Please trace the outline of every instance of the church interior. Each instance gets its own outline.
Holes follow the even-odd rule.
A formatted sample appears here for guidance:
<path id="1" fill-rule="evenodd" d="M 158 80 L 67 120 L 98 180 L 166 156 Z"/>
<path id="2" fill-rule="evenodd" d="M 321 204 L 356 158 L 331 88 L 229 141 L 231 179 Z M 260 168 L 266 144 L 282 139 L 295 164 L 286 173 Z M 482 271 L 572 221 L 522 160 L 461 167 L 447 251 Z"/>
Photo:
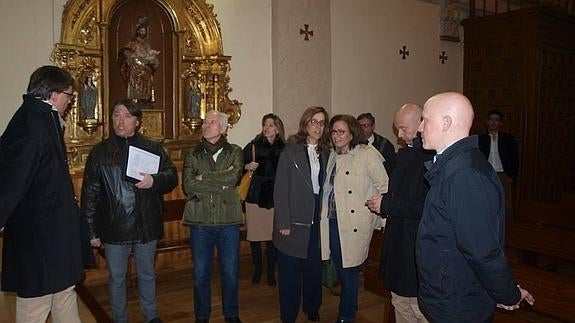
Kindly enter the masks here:
<path id="1" fill-rule="evenodd" d="M 514 136 L 518 142 L 520 167 L 518 179 L 513 186 L 513 217 L 507 219 L 507 255 L 516 280 L 537 298 L 536 304 L 513 312 L 497 310 L 494 322 L 575 322 L 575 80 L 575 0 L 229 0 L 3 0 L 0 5 L 0 20 L 4 22 L 0 37 L 5 45 L 0 55 L 4 78 L 0 92 L 5 107 L 0 112 L 0 133 L 20 104 L 31 72 L 41 65 L 58 65 L 73 74 L 75 99 L 66 117 L 65 138 L 71 175 L 77 193 L 81 188 L 85 161 L 92 147 L 110 134 L 110 106 L 126 93 L 117 59 L 119 47 L 134 35 L 133 22 L 139 15 L 149 17 L 149 44 L 160 51 L 153 102 L 146 107 L 141 132 L 162 142 L 178 169 L 180 180 L 185 152 L 201 140 L 201 123 L 206 111 L 213 109 L 229 114 L 228 141 L 243 147 L 260 131 L 260 118 L 271 111 L 283 119 L 286 134 L 296 133 L 300 114 L 309 106 L 323 106 L 330 115 L 372 113 L 376 119 L 376 131 L 387 138 L 397 138 L 393 125 L 394 112 L 406 102 L 422 103 L 438 92 L 452 91 L 464 93 L 474 106 L 475 118 L 472 133 L 484 133 L 488 110 L 497 109 L 504 113 L 504 130 Z M 165 196 L 164 237 L 160 242 L 155 264 L 159 275 L 160 310 L 166 322 L 189 322 L 193 317 L 189 231 L 180 222 L 186 198 L 181 186 Z M 395 322 L 389 292 L 385 290 L 378 271 L 383 232 L 376 232 L 372 241 L 369 259 L 363 270 L 358 322 Z M 279 322 L 277 289 L 249 284 L 249 245 L 242 240 L 240 274 L 240 312 L 245 321 Z M 98 266 L 87 270 L 83 283 L 78 286 L 83 322 L 111 322 L 106 293 L 107 270 L 104 256 L 94 250 Z M 0 292 L 0 321 L 11 321 L 16 296 Z M 321 318 L 336 319 L 337 299 L 326 288 Z M 136 294 L 130 295 L 129 314 L 139 322 Z M 130 284 L 135 284 L 133 263 Z M 213 319 L 223 321 L 222 313 Z"/>

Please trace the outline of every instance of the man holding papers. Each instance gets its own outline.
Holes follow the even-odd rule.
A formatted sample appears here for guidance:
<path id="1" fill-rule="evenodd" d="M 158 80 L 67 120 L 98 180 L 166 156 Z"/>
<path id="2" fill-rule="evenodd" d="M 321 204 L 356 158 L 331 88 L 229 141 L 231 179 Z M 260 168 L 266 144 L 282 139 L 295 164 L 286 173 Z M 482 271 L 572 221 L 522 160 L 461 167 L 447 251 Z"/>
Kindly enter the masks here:
<path id="1" fill-rule="evenodd" d="M 125 280 L 129 255 L 133 254 L 135 258 L 138 282 L 140 307 L 147 322 L 162 322 L 158 317 L 156 301 L 154 261 L 156 251 L 157 241 L 161 238 L 163 225 L 161 217 L 163 206 L 162 196 L 175 188 L 177 184 L 177 170 L 161 144 L 146 137 L 137 132 L 141 122 L 142 112 L 131 100 L 120 100 L 114 106 L 112 116 L 114 134 L 94 147 L 89 156 L 85 168 L 82 192 L 82 211 L 88 222 L 92 246 L 97 248 L 104 245 L 109 274 L 109 290 L 114 322 L 127 322 L 126 299 L 126 284 Z"/>

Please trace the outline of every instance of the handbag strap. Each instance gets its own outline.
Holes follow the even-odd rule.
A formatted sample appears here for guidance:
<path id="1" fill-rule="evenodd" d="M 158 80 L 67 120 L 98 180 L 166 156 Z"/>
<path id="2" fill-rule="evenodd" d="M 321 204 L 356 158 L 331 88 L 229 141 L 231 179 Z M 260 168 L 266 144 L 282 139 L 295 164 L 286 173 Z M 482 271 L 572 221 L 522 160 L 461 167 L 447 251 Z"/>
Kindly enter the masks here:
<path id="1" fill-rule="evenodd" d="M 251 149 L 252 155 L 252 162 L 255 162 L 255 144 L 256 143 L 252 142 L 252 151 Z"/>

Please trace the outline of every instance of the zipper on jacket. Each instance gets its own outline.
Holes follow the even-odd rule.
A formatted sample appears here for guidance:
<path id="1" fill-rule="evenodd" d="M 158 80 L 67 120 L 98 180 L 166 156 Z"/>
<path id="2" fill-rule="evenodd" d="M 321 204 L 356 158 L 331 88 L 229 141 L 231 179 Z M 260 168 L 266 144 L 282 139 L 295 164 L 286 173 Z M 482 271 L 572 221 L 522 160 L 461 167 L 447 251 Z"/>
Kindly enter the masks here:
<path id="1" fill-rule="evenodd" d="M 214 208 L 213 198 L 213 194 L 210 194 L 210 213 L 212 224 L 216 224 Z"/>

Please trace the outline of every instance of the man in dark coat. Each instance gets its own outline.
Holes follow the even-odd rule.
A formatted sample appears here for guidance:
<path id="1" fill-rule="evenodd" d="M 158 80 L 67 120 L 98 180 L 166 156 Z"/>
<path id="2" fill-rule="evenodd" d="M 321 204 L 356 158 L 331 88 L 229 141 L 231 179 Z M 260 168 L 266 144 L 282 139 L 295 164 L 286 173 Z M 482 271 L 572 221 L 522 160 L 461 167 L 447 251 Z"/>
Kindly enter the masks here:
<path id="1" fill-rule="evenodd" d="M 424 106 L 423 119 L 419 129 L 422 135 L 424 149 L 435 149 L 437 153 L 432 162 L 425 163 L 428 170 L 425 176 L 431 186 L 425 202 L 416 242 L 416 259 L 420 283 L 419 292 L 420 305 L 433 322 L 490 322 L 496 305 L 509 309 L 516 309 L 523 300 L 533 305 L 534 299 L 529 292 L 519 287 L 513 278 L 504 253 L 505 243 L 505 216 L 503 188 L 495 172 L 479 150 L 476 136 L 468 136 L 473 120 L 473 109 L 468 99 L 459 93 L 443 93 L 430 98 Z"/>
<path id="2" fill-rule="evenodd" d="M 375 126 L 375 120 L 374 116 L 370 113 L 363 113 L 358 116 L 357 119 L 362 127 L 365 137 L 368 141 L 371 144 L 378 150 L 385 159 L 384 164 L 387 174 L 391 174 L 396 163 L 396 157 L 395 148 L 393 144 L 386 138 L 374 132 Z"/>
<path id="3" fill-rule="evenodd" d="M 496 110 L 492 110 L 488 112 L 487 128 L 488 126 L 488 133 L 479 135 L 479 147 L 490 163 L 498 173 L 505 173 L 511 180 L 515 181 L 517 178 L 519 169 L 519 165 L 517 145 L 515 138 L 510 134 L 500 131 L 503 124 L 503 117 L 500 111 Z"/>
<path id="4" fill-rule="evenodd" d="M 506 212 L 508 220 L 513 218 L 512 201 L 512 185 L 517 179 L 519 168 L 519 162 L 517 144 L 515 138 L 510 134 L 499 131 L 503 124 L 503 117 L 500 111 L 496 110 L 492 110 L 488 112 L 487 128 L 488 126 L 488 133 L 479 135 L 479 148 L 483 153 L 497 173 L 504 187 L 506 204 Z"/>
<path id="5" fill-rule="evenodd" d="M 52 66 L 43 66 L 32 74 L 23 103 L 12 118 L 0 140 L 0 176 L 3 182 L 0 188 L 0 227 L 4 227 L 4 239 L 1 290 L 17 293 L 16 312 L 16 322 L 45 322 L 50 312 L 53 322 L 80 322 L 74 285 L 83 278 L 81 220 L 69 172 L 63 140 L 63 123 L 62 116 L 73 98 L 72 87 L 74 80 L 66 70 Z"/>
<path id="6" fill-rule="evenodd" d="M 424 150 L 418 132 L 421 119 L 422 108 L 418 104 L 407 103 L 395 114 L 394 123 L 398 137 L 407 145 L 399 150 L 397 156 L 397 162 L 390 178 L 389 189 L 387 193 L 373 198 L 368 201 L 369 208 L 387 219 L 386 224 L 380 266 L 380 273 L 383 278 L 385 288 L 391 292 L 396 320 L 400 322 L 409 322 L 420 323 L 427 322 L 418 305 L 418 283 L 415 256 L 415 242 L 424 202 L 428 189 L 427 183 L 424 177 L 425 170 L 424 163 L 433 157 L 434 151 Z"/>

